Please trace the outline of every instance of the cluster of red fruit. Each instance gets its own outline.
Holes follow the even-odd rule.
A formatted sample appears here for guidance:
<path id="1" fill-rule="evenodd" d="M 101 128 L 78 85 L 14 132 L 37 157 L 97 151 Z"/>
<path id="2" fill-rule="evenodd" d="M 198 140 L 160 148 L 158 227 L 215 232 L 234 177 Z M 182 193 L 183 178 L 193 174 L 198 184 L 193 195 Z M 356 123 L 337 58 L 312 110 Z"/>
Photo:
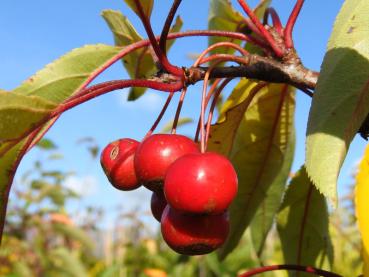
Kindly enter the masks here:
<path id="1" fill-rule="evenodd" d="M 197 144 L 185 136 L 174 134 L 156 134 L 148 137 L 141 143 L 127 138 L 118 140 L 109 144 L 103 151 L 101 157 L 101 164 L 109 180 L 116 189 L 127 191 L 138 188 L 141 184 L 152 191 L 151 208 L 153 215 L 161 224 L 161 231 L 164 239 L 171 248 L 179 253 L 189 255 L 197 255 L 209 253 L 221 246 L 226 239 L 229 231 L 229 222 L 227 214 L 227 209 L 237 192 L 237 175 L 230 161 L 221 155 L 210 152 L 201 153 Z"/>

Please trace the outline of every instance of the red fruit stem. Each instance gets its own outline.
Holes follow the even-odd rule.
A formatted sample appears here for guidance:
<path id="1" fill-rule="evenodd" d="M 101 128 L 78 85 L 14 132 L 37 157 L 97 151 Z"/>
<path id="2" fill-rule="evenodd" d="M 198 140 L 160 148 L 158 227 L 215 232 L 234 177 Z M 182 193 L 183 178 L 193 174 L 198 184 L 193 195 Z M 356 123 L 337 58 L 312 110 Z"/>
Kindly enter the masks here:
<path id="1" fill-rule="evenodd" d="M 208 83 L 209 78 L 211 70 L 214 66 L 213 66 L 206 72 L 203 83 L 202 96 L 201 104 L 200 119 L 200 147 L 201 153 L 205 153 L 205 139 L 204 120 L 206 104 L 206 94 Z"/>
<path id="2" fill-rule="evenodd" d="M 272 49 L 277 57 L 283 57 L 284 53 L 283 52 L 276 43 L 272 36 L 271 35 L 266 29 L 259 21 L 259 20 L 255 14 L 244 0 L 238 0 L 239 3 L 245 12 L 258 29 L 263 37 L 268 43 L 269 45 Z"/>
<path id="3" fill-rule="evenodd" d="M 293 42 L 292 35 L 293 29 L 298 16 L 304 3 L 304 0 L 297 0 L 297 1 L 290 15 L 285 28 L 284 30 L 285 44 L 287 48 L 292 48 L 294 44 Z"/>
<path id="4" fill-rule="evenodd" d="M 208 139 L 209 139 L 211 123 L 213 116 L 214 111 L 216 106 L 216 104 L 219 98 L 219 96 L 225 87 L 233 78 L 228 78 L 223 81 L 214 94 L 213 97 L 212 103 L 208 114 L 208 118 L 206 126 L 206 133 L 205 146 L 205 150 L 207 149 Z"/>
<path id="5" fill-rule="evenodd" d="M 222 79 L 216 79 L 213 83 L 207 94 L 205 104 L 205 108 L 207 107 L 208 103 L 209 102 L 211 97 L 219 83 Z M 195 135 L 194 141 L 197 142 L 198 142 L 198 140 L 200 132 L 200 116 L 199 118 Z"/>
<path id="6" fill-rule="evenodd" d="M 271 7 L 266 10 L 264 16 L 264 25 L 267 25 L 268 23 L 268 19 L 269 15 L 271 16 L 273 24 L 273 26 L 278 33 L 283 37 L 283 27 L 280 18 L 275 9 Z"/>
<path id="7" fill-rule="evenodd" d="M 175 15 L 179 6 L 180 5 L 182 0 L 174 0 L 171 8 L 169 12 L 163 27 L 160 37 L 159 46 L 163 54 L 166 56 L 166 44 L 169 31 Z"/>
<path id="8" fill-rule="evenodd" d="M 73 99 L 58 106 L 58 108 L 51 113 L 51 117 L 58 115 L 76 106 L 94 98 L 112 91 L 129 87 L 142 87 L 149 88 L 161 91 L 172 92 L 179 91 L 183 86 L 182 82 L 169 83 L 165 83 L 156 81 L 140 79 L 135 79 L 133 80 L 118 80 L 101 83 L 95 86 L 92 86 L 85 90 L 85 92 L 78 97 Z"/>
<path id="9" fill-rule="evenodd" d="M 318 276 L 329 277 L 343 277 L 341 275 L 327 271 L 308 266 L 295 265 L 291 265 L 288 264 L 284 265 L 279 265 L 265 266 L 258 268 L 253 269 L 245 273 L 239 275 L 238 277 L 249 277 L 262 273 L 272 271 L 283 270 L 296 271 L 310 273 Z"/>
<path id="10" fill-rule="evenodd" d="M 249 64 L 250 59 L 248 56 L 244 57 L 236 56 L 228 54 L 215 54 L 208 57 L 202 59 L 201 64 L 216 60 L 220 62 L 234 62 L 245 65 Z"/>
<path id="11" fill-rule="evenodd" d="M 204 78 L 203 83 L 202 98 L 201 103 L 200 122 L 200 147 L 201 153 L 205 153 L 206 149 L 205 144 L 206 137 L 204 121 L 206 106 L 207 106 L 206 99 L 206 93 L 208 85 L 208 83 L 211 71 L 223 60 L 217 60 L 207 71 Z"/>
<path id="12" fill-rule="evenodd" d="M 218 42 L 220 43 L 216 43 L 210 46 L 202 52 L 193 65 L 193 67 L 197 67 L 198 65 L 202 63 L 202 60 L 206 54 L 207 54 L 211 51 L 217 48 L 223 47 L 232 48 L 237 50 L 244 56 L 250 55 L 249 54 L 249 52 L 238 45 L 234 43 L 228 42 Z"/>
<path id="13" fill-rule="evenodd" d="M 182 93 L 181 93 L 178 105 L 175 116 L 173 123 L 171 134 L 176 134 L 176 130 L 179 118 L 183 103 L 185 96 L 187 92 L 187 87 L 185 87 L 182 89 Z"/>
<path id="14" fill-rule="evenodd" d="M 160 122 L 168 107 L 171 101 L 174 94 L 172 91 L 168 96 L 166 101 L 163 107 L 156 120 L 150 129 L 145 136 L 143 140 L 144 140 L 148 137 L 153 133 Z"/>
<path id="15" fill-rule="evenodd" d="M 168 60 L 166 56 L 161 50 L 154 34 L 148 16 L 145 14 L 142 6 L 140 0 L 134 0 L 135 3 L 141 20 L 143 24 L 150 41 L 152 47 L 158 59 L 164 70 L 176 76 L 183 76 L 183 69 L 180 68 L 172 65 Z"/>

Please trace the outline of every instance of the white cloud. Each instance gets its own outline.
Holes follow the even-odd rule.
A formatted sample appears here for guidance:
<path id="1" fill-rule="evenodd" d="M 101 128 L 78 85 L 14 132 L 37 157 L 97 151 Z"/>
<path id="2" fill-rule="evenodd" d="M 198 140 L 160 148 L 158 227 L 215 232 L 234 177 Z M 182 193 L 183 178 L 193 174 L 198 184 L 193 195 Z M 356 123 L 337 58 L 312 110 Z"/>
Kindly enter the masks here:
<path id="1" fill-rule="evenodd" d="M 79 176 L 81 177 L 73 176 L 67 177 L 67 178 L 64 183 L 64 186 L 70 189 L 76 193 L 82 196 L 89 196 L 97 193 L 98 189 L 98 183 L 97 178 L 91 175 L 87 175 L 85 176 Z"/>
<path id="2" fill-rule="evenodd" d="M 120 93 L 119 96 L 119 100 L 121 104 L 124 108 L 147 111 L 151 112 L 160 110 L 164 103 L 166 98 L 163 94 L 165 93 L 148 91 L 145 94 L 135 101 L 127 101 L 127 93 Z"/>

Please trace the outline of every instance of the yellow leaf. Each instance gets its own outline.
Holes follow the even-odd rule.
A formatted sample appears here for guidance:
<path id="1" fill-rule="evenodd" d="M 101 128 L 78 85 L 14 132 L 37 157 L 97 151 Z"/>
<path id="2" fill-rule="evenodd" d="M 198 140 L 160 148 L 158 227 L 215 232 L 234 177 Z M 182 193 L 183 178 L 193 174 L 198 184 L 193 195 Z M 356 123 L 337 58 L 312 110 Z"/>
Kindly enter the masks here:
<path id="1" fill-rule="evenodd" d="M 362 237 L 363 245 L 364 272 L 364 277 L 369 277 L 369 215 L 368 217 L 369 209 L 369 145 L 368 145 L 365 152 L 364 156 L 360 164 L 359 171 L 356 178 L 355 204 L 356 208 L 356 213 L 359 229 Z"/>

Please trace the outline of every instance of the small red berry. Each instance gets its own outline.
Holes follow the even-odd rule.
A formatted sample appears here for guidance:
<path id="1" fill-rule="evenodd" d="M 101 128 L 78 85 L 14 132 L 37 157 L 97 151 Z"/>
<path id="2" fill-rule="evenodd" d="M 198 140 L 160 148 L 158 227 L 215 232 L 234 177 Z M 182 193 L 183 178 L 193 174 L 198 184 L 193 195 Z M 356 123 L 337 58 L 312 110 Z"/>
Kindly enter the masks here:
<path id="1" fill-rule="evenodd" d="M 153 215 L 156 220 L 160 222 L 163 211 L 165 208 L 167 204 L 163 191 L 159 190 L 154 192 L 153 193 L 151 199 L 151 210 Z"/>
<path id="2" fill-rule="evenodd" d="M 225 241 L 229 232 L 229 221 L 226 213 L 215 215 L 190 215 L 178 213 L 168 205 L 167 205 L 163 213 L 161 220 L 161 231 L 164 239 L 169 246 L 175 251 L 181 254 L 190 255 L 201 255 L 209 253 L 220 247 Z"/>
<path id="3" fill-rule="evenodd" d="M 136 149 L 140 143 L 135 140 L 127 138 L 125 138 L 113 142 L 107 145 L 104 149 L 101 155 L 100 161 L 103 169 L 107 177 L 112 185 L 116 188 L 120 190 L 126 191 L 133 190 L 139 187 L 140 183 L 138 182 L 134 168 L 134 157 Z"/>
<path id="4" fill-rule="evenodd" d="M 149 189 L 154 191 L 157 190 L 162 189 L 165 175 L 168 167 L 177 159 L 182 156 L 190 153 L 199 152 L 198 146 L 190 139 L 182 135 L 172 134 L 154 134 L 143 141 L 138 147 L 135 156 L 135 161 L 134 159 L 136 173 L 138 178 L 143 185 Z"/>
<path id="5" fill-rule="evenodd" d="M 225 157 L 216 153 L 206 152 L 208 153 L 196 153 L 185 155 L 174 162 L 169 168 L 165 178 L 164 191 L 168 204 L 173 208 L 179 211 L 187 213 L 206 214 L 212 214 L 221 213 L 225 211 L 231 203 L 237 192 L 238 182 L 236 173 L 230 161 Z"/>

